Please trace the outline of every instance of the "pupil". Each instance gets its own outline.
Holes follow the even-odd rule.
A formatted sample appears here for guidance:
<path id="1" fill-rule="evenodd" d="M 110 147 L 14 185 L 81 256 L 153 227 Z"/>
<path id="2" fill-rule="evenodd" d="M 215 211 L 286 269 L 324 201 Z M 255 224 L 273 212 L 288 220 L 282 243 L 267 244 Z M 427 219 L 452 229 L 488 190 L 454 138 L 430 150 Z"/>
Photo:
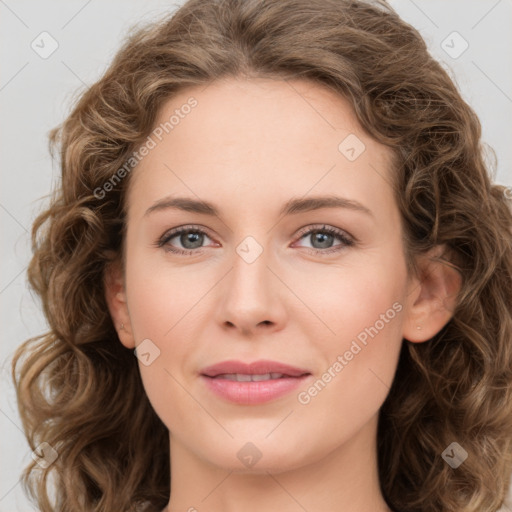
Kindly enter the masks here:
<path id="1" fill-rule="evenodd" d="M 198 233 L 189 233 L 182 235 L 182 236 L 180 241 L 185 248 L 190 249 L 196 248 L 201 246 L 202 238 L 201 240 L 202 235 Z M 186 245 L 190 242 L 192 242 L 192 246 L 190 246 Z M 194 242 L 196 242 L 196 243 L 194 246 Z M 200 242 L 198 244 L 197 241 L 198 241 Z"/>
<path id="2" fill-rule="evenodd" d="M 328 242 L 331 237 L 332 239 L 332 235 L 321 233 L 316 233 L 313 240 L 321 242 L 320 243 L 320 244 L 324 244 L 319 248 L 324 248 L 328 247 L 328 244 L 326 244 L 326 239 Z M 318 240 L 317 238 L 318 236 Z M 322 239 L 323 237 L 323 241 Z"/>

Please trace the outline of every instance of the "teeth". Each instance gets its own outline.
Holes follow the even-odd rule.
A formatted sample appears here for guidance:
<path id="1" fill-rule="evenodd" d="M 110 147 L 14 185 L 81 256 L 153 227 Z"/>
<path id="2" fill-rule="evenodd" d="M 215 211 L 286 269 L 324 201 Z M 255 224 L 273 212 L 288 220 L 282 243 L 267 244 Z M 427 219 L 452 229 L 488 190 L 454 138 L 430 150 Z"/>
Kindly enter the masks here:
<path id="1" fill-rule="evenodd" d="M 250 376 L 252 381 L 262 381 L 271 379 L 271 376 L 268 372 L 267 374 L 259 375 L 254 375 Z"/>
<path id="2" fill-rule="evenodd" d="M 283 377 L 283 374 L 279 373 L 268 373 L 264 374 L 256 374 L 252 375 L 246 374 L 224 374 L 216 376 L 215 378 L 222 378 L 228 380 L 236 381 L 241 382 L 248 382 L 253 381 L 253 382 L 269 380 L 273 379 L 277 379 Z"/>
<path id="3" fill-rule="evenodd" d="M 251 377 L 250 375 L 238 374 L 230 374 L 233 376 L 233 380 L 236 380 L 240 382 L 247 382 L 251 381 Z"/>

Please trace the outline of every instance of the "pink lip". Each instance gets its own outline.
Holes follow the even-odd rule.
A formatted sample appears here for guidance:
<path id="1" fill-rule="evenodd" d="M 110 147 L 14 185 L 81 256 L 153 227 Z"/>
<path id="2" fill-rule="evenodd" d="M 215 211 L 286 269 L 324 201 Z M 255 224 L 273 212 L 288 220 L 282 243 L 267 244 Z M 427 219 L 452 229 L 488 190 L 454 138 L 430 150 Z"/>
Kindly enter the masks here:
<path id="1" fill-rule="evenodd" d="M 308 370 L 295 367 L 278 362 L 269 360 L 261 360 L 250 363 L 245 363 L 241 361 L 232 360 L 228 360 L 205 368 L 200 373 L 203 375 L 214 377 L 218 375 L 235 373 L 246 374 L 255 374 L 280 373 L 292 377 L 298 377 L 310 372 Z"/>
<path id="2" fill-rule="evenodd" d="M 205 383 L 209 390 L 221 397 L 237 404 L 250 405 L 260 404 L 275 399 L 288 393 L 302 384 L 305 379 L 312 375 L 306 369 L 302 369 L 274 361 L 262 360 L 248 364 L 239 361 L 229 360 L 204 368 L 201 372 L 201 378 Z M 254 375 L 255 374 L 280 373 L 285 375 L 281 378 L 253 382 L 239 382 L 215 376 L 234 373 Z"/>

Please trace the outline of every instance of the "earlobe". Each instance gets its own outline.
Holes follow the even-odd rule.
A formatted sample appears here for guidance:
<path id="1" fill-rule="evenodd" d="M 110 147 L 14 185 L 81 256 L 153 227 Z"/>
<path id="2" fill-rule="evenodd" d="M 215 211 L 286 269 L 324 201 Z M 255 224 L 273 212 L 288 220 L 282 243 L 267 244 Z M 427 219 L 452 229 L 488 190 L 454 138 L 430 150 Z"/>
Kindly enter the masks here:
<path id="1" fill-rule="evenodd" d="M 438 246 L 418 259 L 418 267 L 419 275 L 411 284 L 403 327 L 403 338 L 416 343 L 427 341 L 437 334 L 449 321 L 452 317 L 457 304 L 457 297 L 462 284 L 461 274 L 451 262 L 443 256 L 446 252 L 445 246 Z"/>
<path id="2" fill-rule="evenodd" d="M 131 349 L 135 348 L 135 343 L 131 325 L 127 303 L 123 272 L 122 272 L 119 262 L 112 262 L 106 266 L 104 273 L 104 283 L 105 297 L 112 320 L 118 334 L 119 339 L 124 346 Z"/>

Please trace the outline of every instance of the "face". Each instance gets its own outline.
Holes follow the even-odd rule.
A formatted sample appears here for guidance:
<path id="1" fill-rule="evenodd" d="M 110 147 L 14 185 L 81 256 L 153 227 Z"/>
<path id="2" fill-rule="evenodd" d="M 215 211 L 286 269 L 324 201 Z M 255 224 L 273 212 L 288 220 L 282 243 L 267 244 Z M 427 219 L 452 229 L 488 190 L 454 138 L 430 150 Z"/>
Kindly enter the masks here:
<path id="1" fill-rule="evenodd" d="M 390 151 L 363 133 L 348 103 L 333 92 L 306 81 L 248 80 L 229 79 L 186 90 L 169 100 L 160 110 L 155 129 L 179 111 L 171 131 L 152 137 L 156 144 L 132 172 L 128 200 L 124 293 L 129 322 L 121 341 L 130 348 L 138 347 L 139 364 L 145 390 L 154 409 L 170 431 L 173 446 L 215 466 L 241 470 L 244 450 L 260 457 L 254 471 L 292 469 L 317 461 L 343 446 L 374 422 L 393 380 L 401 344 L 409 287 L 402 241 L 401 218 L 391 189 Z M 255 382 L 233 382 L 232 377 L 204 377 L 205 368 L 228 360 L 248 363 L 265 360 L 292 366 L 305 375 Z M 208 202 L 216 213 L 181 203 L 183 209 L 168 203 L 177 198 Z M 254 373 L 281 373 L 278 366 L 256 368 Z M 224 368 L 216 373 L 243 373 Z"/>

